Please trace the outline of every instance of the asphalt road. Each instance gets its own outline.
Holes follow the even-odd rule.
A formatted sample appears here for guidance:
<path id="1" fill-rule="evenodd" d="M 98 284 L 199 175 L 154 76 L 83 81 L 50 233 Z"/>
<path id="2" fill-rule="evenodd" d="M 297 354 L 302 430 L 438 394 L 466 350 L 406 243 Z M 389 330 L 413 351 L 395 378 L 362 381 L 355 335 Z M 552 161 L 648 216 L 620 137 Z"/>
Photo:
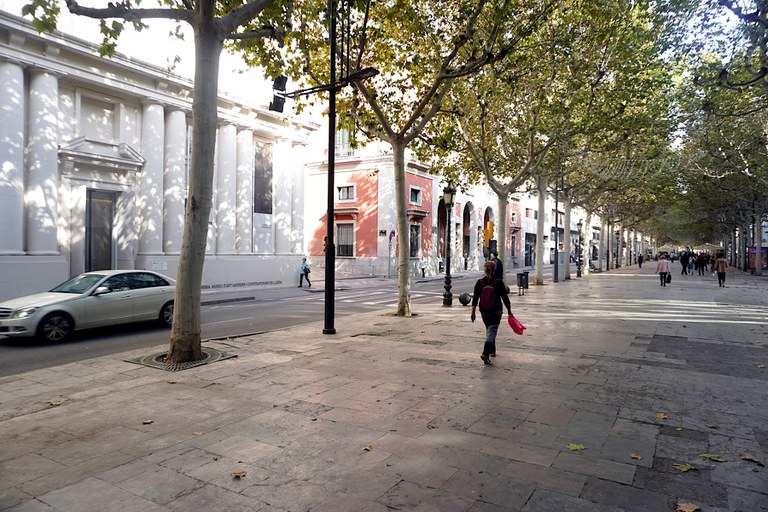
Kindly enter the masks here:
<path id="1" fill-rule="evenodd" d="M 169 330 L 154 323 L 95 329 L 79 332 L 69 342 L 54 344 L 28 339 L 0 339 L 0 377 L 130 350 L 167 344 Z M 318 287 L 311 290 L 294 288 L 267 290 L 248 293 L 254 299 L 206 306 L 202 306 L 202 336 L 204 340 L 268 331 L 305 323 L 320 321 L 324 319 L 324 294 Z M 370 287 L 364 285 L 335 292 L 335 309 L 334 324 L 338 332 L 343 325 L 341 318 L 361 312 L 394 309 L 397 303 L 397 284 L 393 279 L 389 285 Z M 412 283 L 411 297 L 414 304 L 442 301 L 443 289 L 441 280 Z M 467 283 L 455 282 L 454 294 L 462 293 L 463 288 L 455 285 Z M 455 296 L 454 305 L 460 306 Z"/>

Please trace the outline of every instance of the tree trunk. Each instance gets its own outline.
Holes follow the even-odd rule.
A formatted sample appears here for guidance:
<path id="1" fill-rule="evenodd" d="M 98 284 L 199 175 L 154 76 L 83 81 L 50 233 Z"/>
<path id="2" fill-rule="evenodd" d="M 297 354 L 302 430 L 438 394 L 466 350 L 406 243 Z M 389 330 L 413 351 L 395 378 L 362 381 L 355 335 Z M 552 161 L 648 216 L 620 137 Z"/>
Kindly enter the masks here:
<path id="1" fill-rule="evenodd" d="M 215 145 L 217 125 L 217 104 L 219 61 L 222 45 L 214 30 L 212 12 L 210 18 L 206 17 L 195 29 L 195 41 L 196 63 L 193 99 L 193 124 L 191 165 L 185 211 L 182 244 L 179 261 L 174 313 L 170 341 L 170 346 L 166 359 L 166 363 L 181 363 L 202 359 L 200 323 L 201 289 L 209 216 L 211 208 Z"/>
<path id="2" fill-rule="evenodd" d="M 497 247 L 499 255 L 499 260 L 506 265 L 506 245 L 507 223 L 507 214 L 506 216 L 508 201 L 507 193 L 497 193 L 497 204 L 499 215 L 498 221 L 496 225 L 497 231 Z M 502 274 L 502 280 L 506 281 L 505 276 Z M 504 271 L 508 270 L 506 267 Z"/>
<path id="3" fill-rule="evenodd" d="M 563 241 L 564 249 L 564 280 L 571 280 L 571 263 L 570 259 L 572 247 L 570 225 L 571 227 L 571 196 L 567 191 L 564 195 L 563 205 L 564 209 L 563 229 L 564 231 Z"/>
<path id="4" fill-rule="evenodd" d="M 592 234 L 591 226 L 592 212 L 588 211 L 584 222 L 582 236 L 582 245 L 581 249 L 582 253 L 582 275 L 586 276 L 590 274 L 591 250 L 590 244 L 591 240 L 591 232 Z"/>
<path id="5" fill-rule="evenodd" d="M 543 266 L 545 246 L 544 241 L 544 235 L 546 211 L 547 183 L 547 178 L 543 175 L 538 175 L 537 180 L 538 206 L 537 233 L 534 282 L 537 285 L 544 285 L 543 272 Z"/>
<path id="6" fill-rule="evenodd" d="M 755 276 L 762 276 L 762 216 L 763 218 L 762 211 L 755 216 L 754 240 L 755 252 Z"/>
<path id="7" fill-rule="evenodd" d="M 602 258 L 607 254 L 606 244 L 607 224 L 605 220 L 601 218 L 601 226 L 600 237 L 598 245 L 598 252 L 597 265 L 598 271 L 603 271 L 603 262 Z M 605 271 L 609 270 L 609 266 L 606 266 Z"/>
<path id="8" fill-rule="evenodd" d="M 406 144 L 403 138 L 394 138 L 391 142 L 393 150 L 394 180 L 397 231 L 398 259 L 398 299 L 397 316 L 411 316 L 410 281 L 410 237 L 407 213 L 405 178 L 405 152 Z"/>

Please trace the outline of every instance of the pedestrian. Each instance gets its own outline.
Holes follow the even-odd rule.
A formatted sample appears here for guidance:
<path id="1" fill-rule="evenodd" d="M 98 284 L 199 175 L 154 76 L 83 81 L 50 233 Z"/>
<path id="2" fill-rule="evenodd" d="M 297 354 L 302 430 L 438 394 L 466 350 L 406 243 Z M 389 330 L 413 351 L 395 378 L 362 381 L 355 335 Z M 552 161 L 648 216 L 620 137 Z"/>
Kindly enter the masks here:
<path id="1" fill-rule="evenodd" d="M 644 258 L 642 254 L 639 254 L 637 258 L 638 265 L 641 270 L 642 266 L 642 265 L 644 261 Z"/>
<path id="2" fill-rule="evenodd" d="M 656 273 L 658 273 L 660 277 L 660 286 L 666 287 L 667 281 L 667 277 L 670 271 L 670 266 L 669 262 L 666 258 L 666 256 L 662 254 L 659 259 L 656 266 Z"/>
<path id="3" fill-rule="evenodd" d="M 501 261 L 498 257 L 498 252 L 494 250 L 491 254 L 491 259 L 488 261 L 491 261 L 495 264 L 495 268 L 493 276 L 494 279 L 498 279 L 503 281 L 504 277 L 504 272 L 503 265 Z"/>
<path id="4" fill-rule="evenodd" d="M 428 265 L 428 263 L 426 257 L 422 256 L 420 260 L 419 265 L 421 272 L 422 278 L 426 277 L 425 276 L 426 269 Z"/>
<path id="5" fill-rule="evenodd" d="M 495 264 L 492 260 L 484 263 L 485 276 L 476 282 L 473 295 L 471 309 L 471 320 L 474 324 L 476 317 L 476 308 L 479 302 L 481 316 L 486 329 L 486 337 L 481 358 L 485 365 L 491 365 L 490 357 L 496 357 L 496 337 L 503 313 L 502 301 L 509 316 L 513 316 L 506 286 L 500 279 L 494 278 Z"/>
<path id="6" fill-rule="evenodd" d="M 697 256 L 696 263 L 696 268 L 698 276 L 702 276 L 705 274 L 705 270 L 707 265 L 706 262 L 706 255 L 702 252 Z"/>
<path id="7" fill-rule="evenodd" d="M 716 260 L 715 261 L 714 268 L 717 274 L 719 287 L 725 287 L 726 274 L 726 270 L 728 267 L 727 261 L 724 256 L 724 253 L 720 252 Z"/>
<path id="8" fill-rule="evenodd" d="M 303 257 L 301 265 L 299 271 L 300 279 L 300 283 L 298 287 L 302 287 L 304 278 L 306 280 L 308 287 L 311 287 L 311 283 L 309 277 L 310 271 L 310 265 L 306 257 Z"/>
<path id="9" fill-rule="evenodd" d="M 686 252 L 681 253 L 680 261 L 682 268 L 681 276 L 682 275 L 687 275 L 688 273 L 688 266 L 690 261 L 690 257 L 688 253 Z"/>

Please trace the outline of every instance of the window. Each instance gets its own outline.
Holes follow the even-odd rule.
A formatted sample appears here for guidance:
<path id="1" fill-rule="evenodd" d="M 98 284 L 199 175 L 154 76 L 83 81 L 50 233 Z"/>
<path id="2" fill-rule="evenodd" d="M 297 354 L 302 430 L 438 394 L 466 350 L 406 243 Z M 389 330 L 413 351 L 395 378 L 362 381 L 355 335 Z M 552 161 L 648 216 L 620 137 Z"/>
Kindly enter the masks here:
<path id="1" fill-rule="evenodd" d="M 118 292 L 127 291 L 131 289 L 127 275 L 118 274 L 109 278 L 102 283 L 101 286 L 106 287 L 113 292 Z"/>
<path id="2" fill-rule="evenodd" d="M 351 139 L 352 139 L 350 131 L 342 128 L 337 131 L 335 137 L 335 156 L 350 156 L 354 155 L 354 151 L 351 146 Z"/>
<path id="3" fill-rule="evenodd" d="M 145 273 L 133 273 L 128 275 L 129 281 L 132 289 L 149 288 L 156 287 L 169 286 L 169 283 L 160 277 L 153 274 Z"/>
<path id="4" fill-rule="evenodd" d="M 511 212 L 511 223 L 516 223 L 517 219 L 517 212 L 513 212 L 515 211 Z"/>
<path id="5" fill-rule="evenodd" d="M 337 243 L 337 256 L 348 257 L 354 256 L 354 227 L 353 223 L 338 223 L 336 227 Z"/>
<path id="6" fill-rule="evenodd" d="M 272 192 L 273 162 L 272 145 L 263 143 L 255 143 L 255 150 L 254 173 L 254 213 L 272 214 Z"/>
<path id="7" fill-rule="evenodd" d="M 338 193 L 338 200 L 343 201 L 354 200 L 354 186 L 350 185 L 345 185 L 337 187 Z"/>
<path id="8" fill-rule="evenodd" d="M 415 258 L 419 257 L 420 249 L 420 236 L 421 226 L 418 224 L 411 224 L 410 227 L 410 240 L 409 238 L 410 245 L 409 249 L 411 258 Z"/>
<path id="9" fill-rule="evenodd" d="M 422 201 L 422 190 L 411 186 L 410 191 L 410 203 L 420 205 Z"/>

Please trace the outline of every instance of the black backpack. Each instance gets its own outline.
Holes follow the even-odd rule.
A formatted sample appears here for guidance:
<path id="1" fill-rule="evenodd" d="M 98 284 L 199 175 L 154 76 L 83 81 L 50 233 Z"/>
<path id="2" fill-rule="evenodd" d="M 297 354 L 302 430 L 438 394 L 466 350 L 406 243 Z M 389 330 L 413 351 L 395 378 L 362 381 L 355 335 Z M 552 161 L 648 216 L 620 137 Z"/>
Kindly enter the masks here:
<path id="1" fill-rule="evenodd" d="M 496 279 L 489 283 L 485 279 L 484 285 L 481 291 L 479 305 L 481 311 L 493 311 L 496 307 L 496 294 L 494 286 L 498 279 Z"/>

